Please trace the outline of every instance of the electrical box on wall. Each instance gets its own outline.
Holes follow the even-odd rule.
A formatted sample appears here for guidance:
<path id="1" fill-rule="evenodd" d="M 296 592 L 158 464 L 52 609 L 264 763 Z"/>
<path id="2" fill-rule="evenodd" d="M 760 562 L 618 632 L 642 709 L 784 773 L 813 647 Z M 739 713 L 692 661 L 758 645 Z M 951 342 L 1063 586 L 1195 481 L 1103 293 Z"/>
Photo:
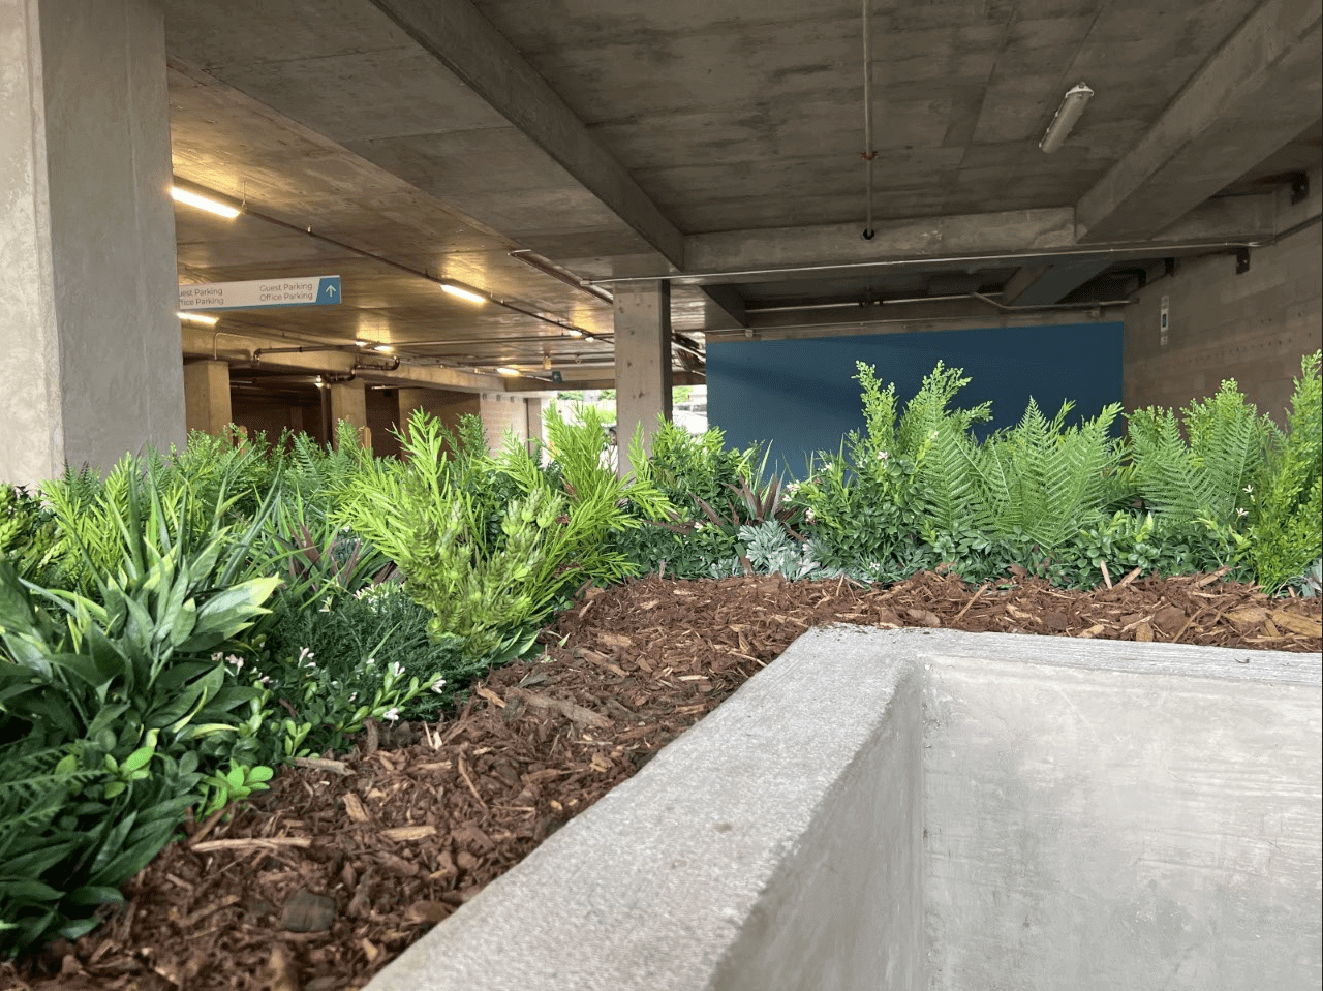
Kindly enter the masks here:
<path id="1" fill-rule="evenodd" d="M 1164 295 L 1161 299 L 1160 308 L 1160 346 L 1164 347 L 1168 345 L 1169 335 L 1169 297 Z"/>

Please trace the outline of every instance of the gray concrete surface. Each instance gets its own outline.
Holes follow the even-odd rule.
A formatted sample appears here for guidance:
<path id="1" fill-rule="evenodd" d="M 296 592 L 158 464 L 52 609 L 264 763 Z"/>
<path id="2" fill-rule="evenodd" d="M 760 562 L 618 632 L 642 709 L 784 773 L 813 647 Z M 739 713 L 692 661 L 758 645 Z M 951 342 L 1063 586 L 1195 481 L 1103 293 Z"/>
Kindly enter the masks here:
<path id="1" fill-rule="evenodd" d="M 891 973 L 897 991 L 920 991 L 922 984 L 918 683 L 914 666 L 902 658 L 879 660 L 872 637 L 848 628 L 804 638 L 724 704 L 658 754 L 643 770 L 557 832 L 515 869 L 496 881 L 369 983 L 373 991 L 453 988 L 513 991 L 686 991 L 799 987 L 830 991 L 876 987 L 875 975 Z"/>
<path id="2" fill-rule="evenodd" d="M 147 0 L 3 0 L 0 4 L 0 288 L 0 349 L 6 357 L 0 378 L 0 480 L 30 483 L 59 474 L 65 462 L 108 469 L 124 455 L 150 442 L 163 449 L 183 440 L 185 419 L 172 203 L 169 120 L 161 10 Z"/>
<path id="3" fill-rule="evenodd" d="M 385 969 L 368 986 L 373 991 L 568 989 L 625 991 L 882 989 L 897 991 L 1144 988 L 1307 991 L 1320 980 L 1320 664 L 1318 656 L 926 630 L 883 631 L 840 627 L 809 632 L 735 695 Z"/>
<path id="4" fill-rule="evenodd" d="M 1188 991 L 1318 988 L 1320 977 L 1320 729 L 1318 656 L 1026 637 L 943 633 L 921 651 L 925 668 L 925 890 L 930 990 L 955 991 L 979 988 L 1091 991 L 1149 988 Z"/>

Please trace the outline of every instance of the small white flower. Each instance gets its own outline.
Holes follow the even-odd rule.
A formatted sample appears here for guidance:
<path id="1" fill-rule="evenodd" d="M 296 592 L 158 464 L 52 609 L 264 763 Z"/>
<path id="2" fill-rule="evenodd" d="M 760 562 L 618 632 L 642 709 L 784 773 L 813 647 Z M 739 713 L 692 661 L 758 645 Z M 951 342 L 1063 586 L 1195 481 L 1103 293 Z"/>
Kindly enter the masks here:
<path id="1" fill-rule="evenodd" d="M 805 521 L 811 524 L 816 521 L 816 515 L 813 509 L 809 508 L 805 514 Z"/>
<path id="2" fill-rule="evenodd" d="M 787 485 L 785 489 L 786 494 L 792 496 L 798 492 L 800 485 L 796 482 L 792 482 Z"/>
<path id="3" fill-rule="evenodd" d="M 268 687 L 271 683 L 271 679 L 270 676 L 264 676 L 259 677 L 258 681 L 263 685 Z"/>
<path id="4" fill-rule="evenodd" d="M 356 702 L 357 698 L 357 692 L 352 692 L 347 701 L 352 704 L 352 703 Z"/>
<path id="5" fill-rule="evenodd" d="M 439 679 L 430 686 L 432 691 L 439 693 L 442 691 L 442 687 L 446 684 L 446 679 Z"/>
<path id="6" fill-rule="evenodd" d="M 375 658 L 369 657 L 365 662 L 365 666 L 371 666 L 375 664 Z"/>
<path id="7" fill-rule="evenodd" d="M 211 661 L 218 661 L 222 659 L 223 655 L 223 651 L 216 651 L 211 656 Z"/>
<path id="8" fill-rule="evenodd" d="M 402 665 L 398 662 L 391 662 L 389 668 L 392 675 L 397 678 L 401 676 L 404 672 Z"/>
<path id="9" fill-rule="evenodd" d="M 1238 508 L 1236 512 L 1237 517 L 1244 517 L 1248 515 L 1248 511 L 1242 508 Z"/>
<path id="10" fill-rule="evenodd" d="M 888 459 L 889 455 L 887 451 L 882 451 L 878 453 L 879 460 L 884 461 Z"/>
<path id="11" fill-rule="evenodd" d="M 382 717 L 384 719 L 391 722 L 397 721 L 400 717 L 398 708 L 391 708 L 384 713 Z"/>
<path id="12" fill-rule="evenodd" d="M 1243 490 L 1247 493 L 1252 493 L 1253 489 L 1252 484 L 1248 484 Z"/>
<path id="13" fill-rule="evenodd" d="M 225 657 L 226 662 L 234 666 L 235 672 L 237 675 L 244 665 L 244 658 L 232 654 Z"/>

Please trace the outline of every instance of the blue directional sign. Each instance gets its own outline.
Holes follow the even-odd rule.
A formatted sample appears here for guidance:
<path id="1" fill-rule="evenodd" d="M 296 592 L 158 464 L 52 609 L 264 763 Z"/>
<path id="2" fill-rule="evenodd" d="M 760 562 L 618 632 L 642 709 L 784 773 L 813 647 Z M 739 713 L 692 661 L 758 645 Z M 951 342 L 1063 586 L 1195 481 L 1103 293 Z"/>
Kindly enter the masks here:
<path id="1" fill-rule="evenodd" d="M 248 309 L 291 306 L 334 305 L 341 303 L 341 278 L 337 275 L 325 276 L 278 278 L 237 282 L 180 284 L 180 311 L 209 310 Z"/>

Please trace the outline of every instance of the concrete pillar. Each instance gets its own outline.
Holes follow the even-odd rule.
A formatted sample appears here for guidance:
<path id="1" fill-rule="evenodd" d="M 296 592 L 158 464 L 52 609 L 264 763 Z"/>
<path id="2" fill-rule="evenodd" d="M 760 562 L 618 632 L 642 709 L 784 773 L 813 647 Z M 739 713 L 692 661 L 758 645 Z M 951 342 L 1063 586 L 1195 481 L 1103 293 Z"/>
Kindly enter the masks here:
<path id="1" fill-rule="evenodd" d="M 200 361 L 184 365 L 184 386 L 186 406 L 186 423 L 189 431 L 197 430 L 219 436 L 234 419 L 231 400 L 228 363 L 221 361 Z"/>
<path id="2" fill-rule="evenodd" d="M 532 452 L 534 448 L 534 443 L 545 443 L 544 422 L 544 404 L 541 397 L 525 399 L 526 432 L 528 451 Z"/>
<path id="3" fill-rule="evenodd" d="M 338 423 L 343 420 L 359 430 L 361 434 L 367 428 L 366 387 L 362 381 L 353 380 L 345 382 L 332 382 L 328 386 L 333 434 L 332 441 L 336 440 L 338 433 Z"/>
<path id="4" fill-rule="evenodd" d="M 617 284 L 614 288 L 615 374 L 617 402 L 617 433 L 621 455 L 619 462 L 622 472 L 630 469 L 625 453 L 637 427 L 642 423 L 645 443 L 649 451 L 659 412 L 670 420 L 672 388 L 671 353 L 670 282 L 658 281 Z"/>
<path id="5" fill-rule="evenodd" d="M 108 468 L 127 452 L 152 444 L 163 451 L 185 439 L 185 412 L 172 203 L 170 129 L 162 13 L 150 0 L 0 0 L 0 354 L 0 481 L 30 484 L 61 473 L 65 463 Z"/>

